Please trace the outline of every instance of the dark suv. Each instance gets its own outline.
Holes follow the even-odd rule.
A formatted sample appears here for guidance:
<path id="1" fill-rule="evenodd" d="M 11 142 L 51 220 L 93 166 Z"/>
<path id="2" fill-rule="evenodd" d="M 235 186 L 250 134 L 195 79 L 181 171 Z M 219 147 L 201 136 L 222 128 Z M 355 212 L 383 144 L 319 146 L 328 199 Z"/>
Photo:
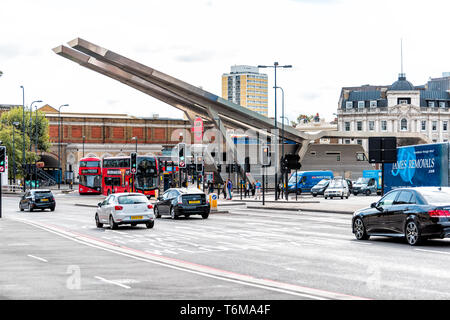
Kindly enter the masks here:
<path id="1" fill-rule="evenodd" d="M 31 212 L 36 209 L 40 209 L 42 210 L 49 209 L 54 212 L 56 206 L 55 199 L 51 191 L 46 189 L 37 189 L 35 190 L 28 190 L 22 197 L 19 203 L 19 208 L 21 212 L 27 209 Z"/>

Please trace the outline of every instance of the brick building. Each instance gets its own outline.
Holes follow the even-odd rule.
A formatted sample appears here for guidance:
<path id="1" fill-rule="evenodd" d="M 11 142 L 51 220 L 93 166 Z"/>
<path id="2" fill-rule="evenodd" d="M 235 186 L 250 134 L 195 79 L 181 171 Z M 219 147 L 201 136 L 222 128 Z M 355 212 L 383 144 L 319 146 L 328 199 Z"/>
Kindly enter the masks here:
<path id="1" fill-rule="evenodd" d="M 81 158 L 91 156 L 102 158 L 112 156 L 128 155 L 136 150 L 136 139 L 132 139 L 137 136 L 137 150 L 139 155 L 160 155 L 169 150 L 184 138 L 188 139 L 192 138 L 191 126 L 188 120 L 180 119 L 160 118 L 156 116 L 151 118 L 140 118 L 124 114 L 79 113 L 63 112 L 59 114 L 58 110 L 46 104 L 38 110 L 44 113 L 49 122 L 49 135 L 52 146 L 50 150 L 41 154 L 41 159 L 45 164 L 45 168 L 50 174 L 54 175 L 58 166 L 58 146 L 59 142 L 58 129 L 60 122 L 61 134 L 61 166 L 63 173 L 63 177 L 67 177 L 66 172 L 74 172 L 74 178 L 77 182 L 78 163 Z"/>

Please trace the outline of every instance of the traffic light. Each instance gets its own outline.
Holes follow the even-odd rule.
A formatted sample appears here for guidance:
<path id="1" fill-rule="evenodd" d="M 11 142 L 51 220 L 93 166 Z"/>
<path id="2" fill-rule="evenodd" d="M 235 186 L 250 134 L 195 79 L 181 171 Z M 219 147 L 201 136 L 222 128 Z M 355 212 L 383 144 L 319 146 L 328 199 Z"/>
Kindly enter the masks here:
<path id="1" fill-rule="evenodd" d="M 130 155 L 131 160 L 130 165 L 131 173 L 134 174 L 136 173 L 137 167 L 137 154 L 134 152 L 133 151 Z"/>
<path id="2" fill-rule="evenodd" d="M 0 146 L 0 173 L 1 173 L 5 172 L 6 168 L 6 147 L 4 146 Z"/>
<path id="3" fill-rule="evenodd" d="M 178 146 L 178 162 L 179 168 L 186 168 L 186 147 L 185 143 L 180 143 Z"/>
<path id="4" fill-rule="evenodd" d="M 197 156 L 196 159 L 196 172 L 201 172 L 199 173 L 203 172 L 203 157 L 201 156 Z"/>
<path id="5" fill-rule="evenodd" d="M 286 169 L 299 169 L 301 168 L 300 159 L 299 155 L 295 154 L 286 154 L 284 157 L 284 165 Z"/>
<path id="6" fill-rule="evenodd" d="M 250 159 L 249 157 L 245 157 L 244 170 L 246 173 L 249 172 L 250 172 Z"/>
<path id="7" fill-rule="evenodd" d="M 261 148 L 261 155 L 262 165 L 265 166 L 270 166 L 271 161 L 270 156 L 270 146 L 264 145 Z"/>

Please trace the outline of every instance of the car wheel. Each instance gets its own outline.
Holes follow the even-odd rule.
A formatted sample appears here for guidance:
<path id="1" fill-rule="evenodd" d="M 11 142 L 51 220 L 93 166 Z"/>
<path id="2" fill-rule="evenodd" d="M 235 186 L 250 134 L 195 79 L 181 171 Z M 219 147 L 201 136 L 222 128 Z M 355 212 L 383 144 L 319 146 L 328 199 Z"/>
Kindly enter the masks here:
<path id="1" fill-rule="evenodd" d="M 316 198 L 317 194 L 312 194 L 314 198 L 315 196 Z"/>
<path id="2" fill-rule="evenodd" d="M 146 223 L 146 227 L 149 229 L 153 228 L 154 226 L 154 221 L 150 221 Z"/>
<path id="3" fill-rule="evenodd" d="M 103 225 L 100 221 L 97 213 L 95 216 L 95 220 L 97 228 L 102 228 L 103 226 Z"/>
<path id="4" fill-rule="evenodd" d="M 56 210 L 55 209 L 55 206 L 54 206 L 49 209 L 52 211 Z"/>
<path id="5" fill-rule="evenodd" d="M 345 197 L 342 195 L 341 198 L 342 199 Z"/>
<path id="6" fill-rule="evenodd" d="M 371 191 L 370 190 L 366 190 L 365 194 L 367 195 L 365 196 L 370 196 L 371 195 Z"/>
<path id="7" fill-rule="evenodd" d="M 333 197 L 330 197 L 330 199 L 333 199 Z"/>
<path id="8" fill-rule="evenodd" d="M 349 195 L 348 196 L 347 194 L 346 199 L 349 199 Z"/>
<path id="9" fill-rule="evenodd" d="M 363 222 L 361 218 L 360 219 L 359 217 L 354 220 L 354 230 L 355 236 L 357 240 L 368 240 L 370 237 L 367 233 Z"/>
<path id="10" fill-rule="evenodd" d="M 209 217 L 209 213 L 204 213 L 203 215 L 202 213 L 202 218 L 205 219 L 207 219 Z"/>
<path id="11" fill-rule="evenodd" d="M 24 211 L 24 207 L 23 209 L 22 206 L 19 205 L 19 207 L 20 211 Z"/>
<path id="12" fill-rule="evenodd" d="M 29 205 L 29 212 L 33 212 L 34 209 L 33 209 L 31 205 Z"/>
<path id="13" fill-rule="evenodd" d="M 161 216 L 159 212 L 159 210 L 157 206 L 155 204 L 154 210 L 154 214 L 156 218 L 160 218 Z"/>
<path id="14" fill-rule="evenodd" d="M 327 199 L 327 196 L 324 196 L 324 199 Z"/>
<path id="15" fill-rule="evenodd" d="M 109 223 L 110 229 L 115 230 L 119 227 L 118 226 L 114 221 L 112 214 L 109 219 Z"/>
<path id="16" fill-rule="evenodd" d="M 357 193 L 354 192 L 354 194 L 353 192 L 354 196 L 357 196 Z"/>
<path id="17" fill-rule="evenodd" d="M 174 207 L 171 207 L 170 210 L 170 215 L 173 220 L 177 219 L 177 216 L 176 216 Z"/>
<path id="18" fill-rule="evenodd" d="M 412 246 L 419 245 L 422 239 L 420 233 L 420 229 L 417 223 L 413 220 L 410 220 L 406 222 L 405 231 L 405 237 L 407 242 Z"/>

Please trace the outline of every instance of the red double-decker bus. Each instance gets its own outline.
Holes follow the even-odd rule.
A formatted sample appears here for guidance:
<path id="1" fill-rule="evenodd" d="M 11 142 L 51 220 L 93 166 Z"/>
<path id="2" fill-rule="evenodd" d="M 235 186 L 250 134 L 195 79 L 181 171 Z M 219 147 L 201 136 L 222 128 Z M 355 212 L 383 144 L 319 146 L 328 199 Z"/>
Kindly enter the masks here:
<path id="1" fill-rule="evenodd" d="M 101 159 L 94 157 L 88 157 L 86 158 L 82 158 L 79 162 L 79 194 L 101 194 L 102 182 L 102 178 Z"/>
<path id="2" fill-rule="evenodd" d="M 150 156 L 137 156 L 137 164 L 135 177 L 135 181 L 133 183 L 133 176 L 130 169 L 130 156 L 124 156 L 122 157 L 109 157 L 103 159 L 102 174 L 103 172 L 102 187 L 102 192 L 104 195 L 108 195 L 112 193 L 127 192 L 138 192 L 150 197 L 155 195 L 155 191 L 158 187 L 158 165 L 156 157 Z"/>

